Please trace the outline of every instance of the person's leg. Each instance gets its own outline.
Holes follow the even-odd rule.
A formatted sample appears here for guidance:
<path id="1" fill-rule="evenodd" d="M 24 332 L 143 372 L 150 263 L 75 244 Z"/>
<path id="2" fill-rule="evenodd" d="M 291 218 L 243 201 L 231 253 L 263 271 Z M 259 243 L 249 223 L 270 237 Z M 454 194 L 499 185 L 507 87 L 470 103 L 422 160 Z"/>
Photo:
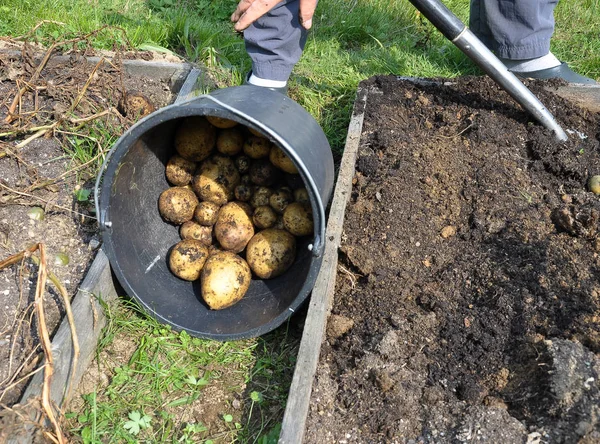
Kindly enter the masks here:
<path id="1" fill-rule="evenodd" d="M 303 52 L 308 32 L 300 25 L 298 15 L 299 11 L 298 0 L 284 0 L 244 31 L 246 50 L 252 61 L 252 69 L 251 76 L 247 79 L 248 83 L 262 86 L 278 88 L 285 87 L 293 68 L 299 60 Z"/>
<path id="2" fill-rule="evenodd" d="M 583 83 L 594 83 L 592 80 L 574 73 L 567 65 L 556 58 L 550 51 L 550 40 L 554 31 L 554 9 L 559 0 L 471 0 L 471 5 L 469 27 L 482 41 L 489 48 L 496 53 L 509 70 L 523 77 L 549 78 L 560 77 L 572 82 Z"/>

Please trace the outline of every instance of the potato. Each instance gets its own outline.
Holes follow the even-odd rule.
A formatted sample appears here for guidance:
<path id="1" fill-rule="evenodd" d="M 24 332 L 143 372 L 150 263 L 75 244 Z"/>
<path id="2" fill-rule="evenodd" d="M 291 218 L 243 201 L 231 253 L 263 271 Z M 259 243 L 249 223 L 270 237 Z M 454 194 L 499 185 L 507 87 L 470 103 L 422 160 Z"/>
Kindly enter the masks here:
<path id="1" fill-rule="evenodd" d="M 314 224 L 312 214 L 312 209 L 311 205 L 306 203 L 295 202 L 288 205 L 283 212 L 283 223 L 286 230 L 296 236 L 305 236 L 313 234 Z"/>
<path id="2" fill-rule="evenodd" d="M 196 116 L 185 118 L 176 131 L 175 136 L 175 147 L 178 154 L 190 161 L 199 162 L 209 157 L 214 149 L 216 141 L 216 129 L 203 117 Z"/>
<path id="3" fill-rule="evenodd" d="M 309 203 L 310 201 L 309 195 L 307 189 L 305 188 L 299 188 L 294 191 L 294 199 L 296 202 L 305 203 Z"/>
<path id="4" fill-rule="evenodd" d="M 255 136 L 257 137 L 266 138 L 267 136 L 263 134 L 257 130 L 256 130 L 252 128 L 248 127 L 249 132 Z"/>
<path id="5" fill-rule="evenodd" d="M 171 187 L 161 193 L 158 202 L 159 212 L 164 219 L 175 224 L 181 224 L 192 219 L 194 214 L 194 210 L 198 204 L 198 199 L 192 190 L 184 187 Z"/>
<path id="6" fill-rule="evenodd" d="M 247 202 L 251 199 L 253 193 L 253 189 L 250 185 L 240 184 L 235 188 L 234 192 L 236 200 Z"/>
<path id="7" fill-rule="evenodd" d="M 270 188 L 266 187 L 258 187 L 254 192 L 253 196 L 250 200 L 250 205 L 255 208 L 262 206 L 269 205 L 269 198 L 273 192 Z"/>
<path id="8" fill-rule="evenodd" d="M 242 132 L 237 128 L 227 128 L 219 131 L 216 142 L 216 147 L 219 152 L 226 155 L 232 156 L 236 155 L 241 152 L 244 144 L 244 138 Z"/>
<path id="9" fill-rule="evenodd" d="M 249 171 L 252 161 L 248 156 L 244 155 L 241 155 L 235 158 L 235 164 L 238 169 L 239 173 L 243 175 L 247 173 Z"/>
<path id="10" fill-rule="evenodd" d="M 175 245 L 169 255 L 169 268 L 176 276 L 184 280 L 193 281 L 199 278 L 200 274 L 208 256 L 208 248 L 199 241 L 194 239 L 185 239 Z"/>
<path id="11" fill-rule="evenodd" d="M 280 172 L 269 160 L 265 159 L 261 159 L 254 162 L 251 166 L 249 172 L 250 178 L 253 183 L 259 186 L 270 186 L 276 182 L 281 176 Z"/>
<path id="12" fill-rule="evenodd" d="M 261 137 L 253 136 L 249 136 L 246 140 L 243 147 L 244 154 L 253 159 L 258 159 L 263 158 L 269 156 L 271 149 L 272 144 L 269 140 Z"/>
<path id="13" fill-rule="evenodd" d="M 218 128 L 224 129 L 231 128 L 239 124 L 235 121 L 228 119 L 220 117 L 207 115 L 206 118 L 211 124 Z"/>
<path id="14" fill-rule="evenodd" d="M 229 157 L 221 155 L 214 155 L 202 163 L 192 181 L 192 186 L 194 191 L 202 201 L 209 201 L 219 205 L 223 205 L 233 198 L 235 187 L 239 184 L 240 178 L 239 174 L 233 162 Z"/>
<path id="15" fill-rule="evenodd" d="M 181 225 L 180 230 L 180 235 L 182 239 L 194 239 L 199 241 L 206 246 L 210 246 L 212 243 L 212 227 L 208 226 L 203 226 L 194 221 L 188 221 Z"/>
<path id="16" fill-rule="evenodd" d="M 196 163 L 188 160 L 178 155 L 174 155 L 169 160 L 166 166 L 166 179 L 172 184 L 176 186 L 187 186 L 191 181 L 196 167 Z"/>
<path id="17" fill-rule="evenodd" d="M 197 223 L 204 226 L 212 227 L 216 222 L 220 206 L 212 202 L 207 201 L 203 201 L 198 204 L 194 212 L 194 218 Z"/>
<path id="18" fill-rule="evenodd" d="M 237 253 L 242 251 L 254 234 L 254 227 L 252 223 L 250 207 L 242 202 L 230 202 L 221 208 L 214 228 L 215 236 L 217 240 L 223 249 Z"/>
<path id="19" fill-rule="evenodd" d="M 283 219 L 282 215 L 277 215 L 277 219 L 271 228 L 282 229 L 280 230 L 285 230 L 285 225 L 284 227 Z"/>
<path id="20" fill-rule="evenodd" d="M 293 202 L 293 196 L 291 190 L 288 188 L 283 187 L 273 193 L 269 198 L 269 205 L 278 213 L 282 214 L 284 210 L 289 204 Z"/>
<path id="21" fill-rule="evenodd" d="M 252 218 L 254 225 L 259 229 L 264 229 L 272 227 L 276 222 L 278 218 L 277 214 L 270 205 L 264 205 L 256 208 L 254 211 Z"/>
<path id="22" fill-rule="evenodd" d="M 240 257 L 233 252 L 216 252 L 210 255 L 203 268 L 201 275 L 201 292 L 204 300 L 210 309 L 217 310 L 226 308 L 238 302 L 246 294 L 251 282 L 251 271 L 249 265 Z"/>
<path id="23" fill-rule="evenodd" d="M 257 277 L 264 279 L 270 279 L 281 275 L 293 264 L 296 254 L 296 241 L 293 235 L 284 230 L 276 229 L 266 229 L 254 235 L 248 244 L 246 252 L 246 259 L 251 269 Z"/>
<path id="24" fill-rule="evenodd" d="M 291 159 L 277 146 L 273 145 L 270 152 L 269 158 L 272 164 L 278 168 L 289 174 L 299 174 L 298 170 Z"/>

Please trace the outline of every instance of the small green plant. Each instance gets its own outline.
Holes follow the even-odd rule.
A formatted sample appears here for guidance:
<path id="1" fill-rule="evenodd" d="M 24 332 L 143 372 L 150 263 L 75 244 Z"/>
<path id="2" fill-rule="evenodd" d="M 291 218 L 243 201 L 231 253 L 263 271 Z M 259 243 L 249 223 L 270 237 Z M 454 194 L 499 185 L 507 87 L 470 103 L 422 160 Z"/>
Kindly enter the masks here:
<path id="1" fill-rule="evenodd" d="M 187 423 L 182 432 L 181 436 L 177 442 L 187 444 L 193 444 L 197 442 L 197 438 L 195 435 L 202 433 L 207 431 L 207 428 L 203 424 L 199 423 Z"/>
<path id="2" fill-rule="evenodd" d="M 74 191 L 74 194 L 77 201 L 81 203 L 82 202 L 87 202 L 91 194 L 91 190 L 83 188 L 79 188 Z"/>
<path id="3" fill-rule="evenodd" d="M 138 435 L 141 430 L 149 428 L 150 426 L 151 419 L 148 415 L 142 414 L 138 411 L 133 411 L 128 414 L 129 420 L 123 426 L 127 431 L 133 435 Z"/>

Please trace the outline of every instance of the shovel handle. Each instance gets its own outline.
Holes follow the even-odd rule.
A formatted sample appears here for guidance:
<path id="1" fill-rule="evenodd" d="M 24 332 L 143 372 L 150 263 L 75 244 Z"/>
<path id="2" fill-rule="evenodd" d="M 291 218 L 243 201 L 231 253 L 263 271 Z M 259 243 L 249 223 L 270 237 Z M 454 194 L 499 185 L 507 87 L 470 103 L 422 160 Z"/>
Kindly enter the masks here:
<path id="1" fill-rule="evenodd" d="M 466 25 L 455 15 L 439 0 L 409 0 L 445 37 L 452 41 L 465 29 Z"/>

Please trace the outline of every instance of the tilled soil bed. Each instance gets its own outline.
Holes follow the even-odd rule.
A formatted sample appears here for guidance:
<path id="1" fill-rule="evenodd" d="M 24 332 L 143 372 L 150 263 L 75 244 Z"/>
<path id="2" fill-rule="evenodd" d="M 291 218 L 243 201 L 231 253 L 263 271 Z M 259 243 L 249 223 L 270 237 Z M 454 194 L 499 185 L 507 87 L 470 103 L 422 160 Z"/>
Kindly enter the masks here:
<path id="1" fill-rule="evenodd" d="M 369 90 L 352 194 L 346 210 L 334 302 L 316 376 L 305 437 L 307 443 L 340 442 L 398 442 L 585 443 L 600 442 L 600 402 L 598 374 L 600 370 L 600 241 L 599 237 L 600 197 L 587 190 L 589 177 L 600 173 L 600 117 L 552 93 L 559 83 L 526 83 L 570 134 L 567 143 L 558 143 L 489 78 L 477 77 L 416 83 L 386 76 L 371 78 L 360 86 Z"/>

